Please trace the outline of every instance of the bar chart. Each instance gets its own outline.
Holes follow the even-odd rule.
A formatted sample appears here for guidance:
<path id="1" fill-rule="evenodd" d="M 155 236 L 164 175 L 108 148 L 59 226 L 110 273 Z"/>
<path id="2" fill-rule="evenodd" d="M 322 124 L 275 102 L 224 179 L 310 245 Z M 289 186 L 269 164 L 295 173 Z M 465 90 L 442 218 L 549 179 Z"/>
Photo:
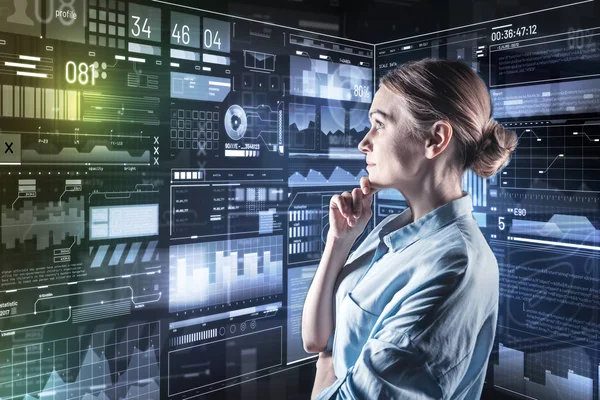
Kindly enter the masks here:
<path id="1" fill-rule="evenodd" d="M 483 178 L 474 173 L 472 170 L 468 169 L 464 174 L 462 179 L 463 189 L 471 194 L 473 207 L 487 207 L 487 181 Z"/>
<path id="2" fill-rule="evenodd" d="M 283 289 L 282 274 L 282 256 L 283 240 L 281 236 L 263 236 L 263 237 L 170 246 L 170 294 L 169 307 L 170 313 L 236 302 L 281 293 Z"/>
<path id="3" fill-rule="evenodd" d="M 580 375 L 569 368 L 562 376 L 556 372 L 546 369 L 543 373 L 541 378 L 545 383 L 538 383 L 526 376 L 525 359 L 533 361 L 536 357 L 527 357 L 522 351 L 499 345 L 499 364 L 494 367 L 494 385 L 514 393 L 521 393 L 532 399 L 581 400 L 593 398 L 593 379 Z M 569 350 L 558 350 L 564 354 L 562 364 L 586 365 L 584 361 L 580 359 L 579 355 L 568 355 Z M 537 358 L 543 357 L 543 353 L 537 355 Z M 546 364 L 540 363 L 548 368 Z"/>

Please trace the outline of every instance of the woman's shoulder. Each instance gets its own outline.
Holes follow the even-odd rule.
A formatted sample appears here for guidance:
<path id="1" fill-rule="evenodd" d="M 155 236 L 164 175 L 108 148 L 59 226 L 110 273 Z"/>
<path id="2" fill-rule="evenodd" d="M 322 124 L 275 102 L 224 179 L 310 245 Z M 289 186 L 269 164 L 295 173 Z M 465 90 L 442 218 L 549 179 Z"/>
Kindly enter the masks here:
<path id="1" fill-rule="evenodd" d="M 460 287 L 464 291 L 471 291 L 479 293 L 484 287 L 490 295 L 497 292 L 498 280 L 498 266 L 496 258 L 490 246 L 478 226 L 476 221 L 467 218 L 462 220 L 458 220 L 432 235 L 426 240 L 428 248 L 421 248 L 419 252 L 422 256 L 419 263 L 421 267 L 418 275 L 425 279 L 443 282 L 456 289 Z"/>

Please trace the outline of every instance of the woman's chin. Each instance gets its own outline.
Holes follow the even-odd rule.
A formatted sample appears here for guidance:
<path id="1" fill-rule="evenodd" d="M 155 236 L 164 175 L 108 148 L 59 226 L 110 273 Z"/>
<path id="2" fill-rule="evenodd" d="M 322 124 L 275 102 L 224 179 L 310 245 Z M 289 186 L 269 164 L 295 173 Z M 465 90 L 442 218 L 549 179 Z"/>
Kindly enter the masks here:
<path id="1" fill-rule="evenodd" d="M 396 187 L 394 181 L 389 179 L 382 179 L 382 177 L 374 171 L 372 171 L 367 175 L 371 188 L 378 190 L 390 189 Z"/>
<path id="2" fill-rule="evenodd" d="M 397 186 L 392 182 L 381 181 L 376 177 L 372 175 L 369 175 L 369 177 L 370 187 L 375 190 L 395 189 Z"/>
<path id="3" fill-rule="evenodd" d="M 383 184 L 371 175 L 368 176 L 369 180 L 370 186 L 372 189 L 379 190 L 384 189 L 386 188 L 384 184 Z"/>

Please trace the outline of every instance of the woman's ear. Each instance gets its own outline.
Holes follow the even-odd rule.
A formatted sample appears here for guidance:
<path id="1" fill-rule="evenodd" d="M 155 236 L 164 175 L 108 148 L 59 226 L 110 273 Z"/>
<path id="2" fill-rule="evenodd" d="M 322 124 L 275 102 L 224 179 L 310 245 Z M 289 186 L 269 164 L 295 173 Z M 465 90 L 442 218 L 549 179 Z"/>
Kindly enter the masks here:
<path id="1" fill-rule="evenodd" d="M 441 120 L 436 122 L 432 125 L 430 138 L 427 139 L 425 143 L 426 148 L 425 150 L 425 154 L 427 158 L 432 159 L 436 157 L 444 151 L 449 144 L 453 133 L 452 125 L 447 121 Z"/>

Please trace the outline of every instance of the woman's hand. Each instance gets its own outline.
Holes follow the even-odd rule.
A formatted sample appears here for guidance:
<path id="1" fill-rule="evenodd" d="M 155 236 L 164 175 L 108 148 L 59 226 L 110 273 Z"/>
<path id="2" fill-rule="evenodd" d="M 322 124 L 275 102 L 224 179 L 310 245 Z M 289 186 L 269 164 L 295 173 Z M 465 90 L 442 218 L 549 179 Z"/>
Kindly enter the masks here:
<path id="1" fill-rule="evenodd" d="M 335 324 L 333 312 L 333 305 L 335 297 L 334 288 L 338 277 L 345 264 L 352 247 L 357 237 L 361 234 L 372 215 L 371 207 L 375 191 L 367 178 L 362 178 L 361 183 L 361 188 L 353 190 L 352 194 L 348 193 L 333 196 L 330 202 L 329 216 L 330 226 L 325 246 L 320 262 L 305 299 L 302 316 L 302 337 L 304 349 L 310 353 L 321 352 L 326 349 L 329 338 L 334 330 Z"/>
<path id="2" fill-rule="evenodd" d="M 325 388 L 332 385 L 337 379 L 334 372 L 333 365 L 332 353 L 328 352 L 321 352 L 317 361 L 316 366 L 316 371 L 315 380 L 311 397 L 313 399 Z"/>
<path id="3" fill-rule="evenodd" d="M 330 226 L 328 235 L 338 239 L 350 240 L 354 241 L 364 230 L 368 222 L 372 216 L 372 211 L 371 206 L 373 201 L 373 197 L 377 190 L 371 187 L 370 180 L 366 177 L 362 177 L 360 183 L 360 189 L 356 188 L 350 193 L 345 191 L 340 195 L 335 195 L 331 198 L 329 212 L 329 220 Z"/>

